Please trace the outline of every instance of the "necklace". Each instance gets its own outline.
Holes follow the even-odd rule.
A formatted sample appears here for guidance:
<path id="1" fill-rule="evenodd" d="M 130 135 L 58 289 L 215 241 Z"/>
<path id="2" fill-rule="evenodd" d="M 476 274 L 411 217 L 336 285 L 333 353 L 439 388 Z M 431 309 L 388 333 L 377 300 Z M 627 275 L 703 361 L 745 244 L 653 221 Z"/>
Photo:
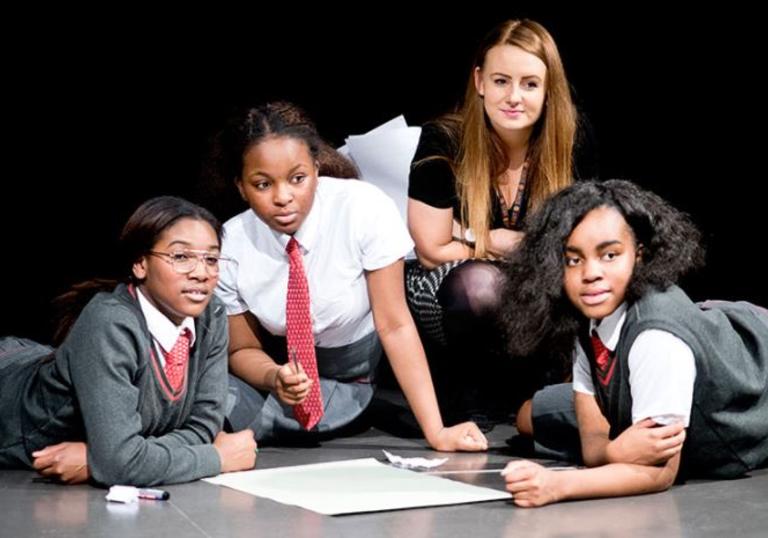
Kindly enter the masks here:
<path id="1" fill-rule="evenodd" d="M 523 165 L 519 182 L 513 203 L 509 206 L 498 184 L 496 184 L 495 188 L 501 209 L 503 223 L 506 228 L 511 228 L 519 226 L 521 218 L 522 210 L 525 200 L 525 194 L 527 183 L 527 173 L 528 165 L 527 160 Z"/>

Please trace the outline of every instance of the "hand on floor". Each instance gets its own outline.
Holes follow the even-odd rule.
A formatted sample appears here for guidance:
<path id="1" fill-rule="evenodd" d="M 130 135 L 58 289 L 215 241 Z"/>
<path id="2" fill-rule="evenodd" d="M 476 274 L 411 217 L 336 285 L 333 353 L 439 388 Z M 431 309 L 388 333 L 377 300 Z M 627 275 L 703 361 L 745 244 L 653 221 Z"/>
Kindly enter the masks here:
<path id="1" fill-rule="evenodd" d="M 475 423 L 471 422 L 467 422 L 451 427 L 445 427 L 441 429 L 430 443 L 433 448 L 440 451 L 482 451 L 488 449 L 488 443 L 486 438 Z"/>
<path id="2" fill-rule="evenodd" d="M 43 476 L 55 478 L 66 484 L 74 484 L 86 482 L 90 476 L 87 464 L 87 445 L 82 442 L 65 442 L 48 446 L 41 450 L 33 452 L 33 467 Z"/>

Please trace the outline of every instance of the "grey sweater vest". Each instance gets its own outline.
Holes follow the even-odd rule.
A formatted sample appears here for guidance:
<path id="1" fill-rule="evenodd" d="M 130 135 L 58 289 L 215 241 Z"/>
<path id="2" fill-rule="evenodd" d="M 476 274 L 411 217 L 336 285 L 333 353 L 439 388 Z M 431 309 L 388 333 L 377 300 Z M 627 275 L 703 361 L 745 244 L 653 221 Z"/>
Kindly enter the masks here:
<path id="1" fill-rule="evenodd" d="M 635 339 L 641 332 L 652 329 L 667 331 L 684 341 L 693 351 L 697 370 L 690 421 L 681 461 L 680 477 L 705 476 L 726 478 L 739 476 L 750 470 L 768 464 L 768 311 L 744 302 L 713 302 L 695 304 L 675 285 L 662 292 L 650 292 L 629 307 L 616 350 L 615 369 L 607 386 L 601 385 L 597 379 L 595 362 L 588 339 L 582 338 L 582 344 L 590 358 L 592 375 L 598 402 L 611 427 L 610 436 L 612 440 L 632 424 L 632 400 L 629 382 L 628 356 Z"/>

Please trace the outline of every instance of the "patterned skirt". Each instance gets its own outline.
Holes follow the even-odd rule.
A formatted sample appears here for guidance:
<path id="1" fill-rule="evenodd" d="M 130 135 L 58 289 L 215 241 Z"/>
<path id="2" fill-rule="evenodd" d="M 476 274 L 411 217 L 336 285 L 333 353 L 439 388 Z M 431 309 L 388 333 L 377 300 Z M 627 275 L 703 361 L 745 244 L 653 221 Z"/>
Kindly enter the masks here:
<path id="1" fill-rule="evenodd" d="M 447 345 L 443 324 L 443 311 L 437 300 L 436 294 L 446 276 L 455 268 L 468 260 L 455 260 L 443 264 L 431 270 L 425 268 L 416 261 L 407 263 L 405 271 L 405 285 L 407 301 L 415 320 L 421 331 L 441 345 Z"/>

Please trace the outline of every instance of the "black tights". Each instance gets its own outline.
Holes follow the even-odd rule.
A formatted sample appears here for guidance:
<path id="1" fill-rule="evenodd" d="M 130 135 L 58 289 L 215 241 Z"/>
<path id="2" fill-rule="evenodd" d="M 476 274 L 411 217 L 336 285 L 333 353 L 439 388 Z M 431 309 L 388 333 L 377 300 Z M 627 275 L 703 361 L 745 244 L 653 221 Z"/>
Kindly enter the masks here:
<path id="1" fill-rule="evenodd" d="M 470 260 L 453 269 L 444 279 L 436 294 L 437 300 L 443 310 L 443 324 L 449 346 L 464 345 L 469 339 L 477 351 L 489 345 L 477 345 L 483 342 L 490 344 L 500 341 L 496 318 L 500 302 L 500 291 L 503 275 L 497 264 L 491 262 L 476 260 Z"/>
<path id="2" fill-rule="evenodd" d="M 449 406 L 460 407 L 456 411 L 461 415 L 462 407 L 465 412 L 478 411 L 491 415 L 505 415 L 519 402 L 513 394 L 515 384 L 511 370 L 511 364 L 504 349 L 504 339 L 497 320 L 503 274 L 498 264 L 486 261 L 470 260 L 453 269 L 444 279 L 436 294 L 437 300 L 443 310 L 443 323 L 447 344 L 445 363 L 441 365 L 443 370 L 443 401 L 450 400 Z"/>

